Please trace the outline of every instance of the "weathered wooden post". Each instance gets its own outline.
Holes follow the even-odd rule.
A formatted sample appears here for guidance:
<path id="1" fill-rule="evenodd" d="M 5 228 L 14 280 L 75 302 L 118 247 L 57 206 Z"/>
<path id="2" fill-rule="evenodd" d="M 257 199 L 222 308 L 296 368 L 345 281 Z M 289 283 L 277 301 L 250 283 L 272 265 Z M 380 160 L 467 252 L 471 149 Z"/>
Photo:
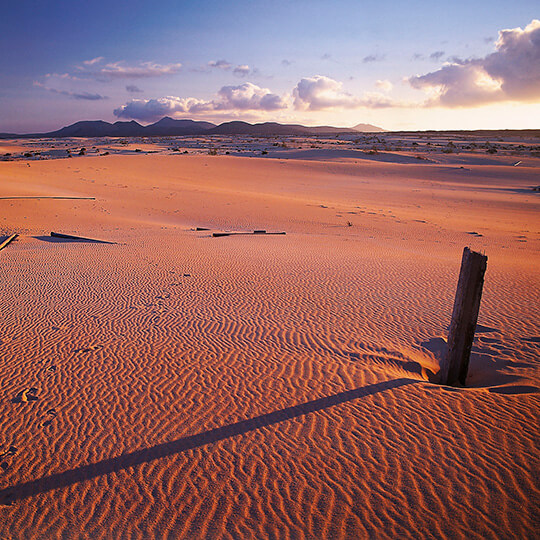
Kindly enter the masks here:
<path id="1" fill-rule="evenodd" d="M 471 251 L 468 247 L 464 247 L 460 273 L 454 304 L 448 340 L 448 350 L 441 367 L 441 375 L 440 384 L 455 385 L 458 381 L 465 386 L 468 369 L 470 354 L 477 322 L 487 261 L 487 256 Z"/>

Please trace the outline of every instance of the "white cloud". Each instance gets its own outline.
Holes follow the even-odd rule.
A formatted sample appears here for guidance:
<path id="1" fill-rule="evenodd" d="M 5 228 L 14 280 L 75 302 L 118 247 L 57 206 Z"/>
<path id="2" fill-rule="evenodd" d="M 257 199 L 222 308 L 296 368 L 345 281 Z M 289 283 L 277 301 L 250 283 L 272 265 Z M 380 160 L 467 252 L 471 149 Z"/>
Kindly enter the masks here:
<path id="1" fill-rule="evenodd" d="M 342 89 L 343 83 L 324 76 L 319 75 L 314 77 L 306 78 L 301 79 L 293 90 L 294 106 L 297 110 L 316 111 L 335 109 L 377 108 L 400 107 L 406 106 L 405 104 L 397 102 L 388 96 L 377 92 L 364 92 L 361 97 L 351 95 Z M 393 85 L 388 81 L 378 81 L 377 86 L 387 89 L 391 89 Z"/>
<path id="2" fill-rule="evenodd" d="M 320 110 L 334 108 L 355 108 L 359 106 L 359 100 L 351 95 L 342 90 L 342 83 L 325 76 L 318 75 L 313 77 L 302 78 L 293 90 L 294 104 L 295 108 L 302 110 Z"/>
<path id="3" fill-rule="evenodd" d="M 377 80 L 376 83 L 377 88 L 378 88 L 385 92 L 389 92 L 393 89 L 393 85 L 390 81 L 386 80 Z"/>
<path id="4" fill-rule="evenodd" d="M 67 78 L 75 80 L 86 79 L 94 79 L 100 81 L 109 81 L 115 79 L 148 78 L 166 76 L 179 72 L 182 66 L 182 63 L 165 64 L 165 65 L 152 62 L 144 62 L 134 65 L 127 65 L 123 62 L 113 62 L 105 64 L 101 66 L 95 64 L 100 64 L 103 59 L 101 56 L 94 59 L 85 61 L 82 65 L 76 66 L 77 69 L 76 74 L 66 74 Z"/>
<path id="5" fill-rule="evenodd" d="M 247 82 L 238 86 L 225 86 L 220 89 L 217 95 L 218 99 L 207 101 L 191 97 L 185 98 L 170 96 L 157 99 L 143 100 L 133 100 L 114 110 L 114 115 L 120 118 L 130 118 L 145 121 L 153 121 L 165 116 L 172 116 L 186 114 L 198 114 L 216 111 L 273 111 L 286 108 L 287 105 L 281 97 L 272 93 L 267 89 L 259 87 L 251 83 Z"/>
<path id="6" fill-rule="evenodd" d="M 165 65 L 149 62 L 144 62 L 135 66 L 126 66 L 119 62 L 107 64 L 95 73 L 98 77 L 109 78 L 141 78 L 158 77 L 173 74 L 178 72 L 183 64 L 177 63 Z"/>
<path id="7" fill-rule="evenodd" d="M 217 109 L 264 110 L 266 111 L 284 109 L 288 106 L 281 97 L 276 94 L 271 93 L 269 89 L 259 87 L 251 83 L 247 82 L 237 86 L 223 86 L 218 93 L 220 101 L 214 103 Z"/>
<path id="8" fill-rule="evenodd" d="M 105 58 L 101 56 L 98 57 L 89 60 L 83 61 L 83 64 L 86 65 L 93 65 L 100 62 Z"/>
<path id="9" fill-rule="evenodd" d="M 483 58 L 465 60 L 453 59 L 453 63 L 445 65 L 439 70 L 423 75 L 409 78 L 409 82 L 414 88 L 425 90 L 431 95 L 427 105 L 452 107 L 477 105 L 500 101 L 519 101 L 532 102 L 540 99 L 540 20 L 533 20 L 525 29 L 517 28 L 500 31 L 495 52 Z"/>

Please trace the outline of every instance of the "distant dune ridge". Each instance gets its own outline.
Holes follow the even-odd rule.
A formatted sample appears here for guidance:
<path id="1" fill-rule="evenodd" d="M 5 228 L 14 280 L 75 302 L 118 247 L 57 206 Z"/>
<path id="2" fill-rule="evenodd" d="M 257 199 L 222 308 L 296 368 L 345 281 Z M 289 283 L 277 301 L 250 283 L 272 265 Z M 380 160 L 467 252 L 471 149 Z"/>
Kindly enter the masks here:
<path id="1" fill-rule="evenodd" d="M 27 134 L 0 133 L 0 138 L 29 137 L 35 138 L 88 137 L 101 137 L 105 136 L 116 137 L 163 136 L 175 136 L 205 134 L 209 135 L 216 134 L 284 135 L 303 135 L 349 133 L 357 131 L 362 132 L 383 132 L 382 128 L 368 124 L 360 124 L 352 128 L 338 128 L 329 126 L 309 127 L 300 125 L 282 124 L 270 122 L 255 124 L 238 121 L 226 122 L 218 125 L 208 122 L 187 119 L 179 120 L 165 117 L 160 120 L 147 126 L 143 126 L 135 121 L 118 121 L 112 124 L 101 120 L 93 121 L 80 121 L 52 132 Z"/>

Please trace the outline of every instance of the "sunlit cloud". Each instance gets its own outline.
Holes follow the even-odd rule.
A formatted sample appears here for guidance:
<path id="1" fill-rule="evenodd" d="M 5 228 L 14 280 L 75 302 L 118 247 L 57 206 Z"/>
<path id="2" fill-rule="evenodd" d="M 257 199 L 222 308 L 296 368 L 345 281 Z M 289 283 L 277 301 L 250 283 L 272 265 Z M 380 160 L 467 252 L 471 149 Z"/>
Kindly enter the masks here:
<path id="1" fill-rule="evenodd" d="M 413 88 L 424 90 L 430 95 L 427 104 L 433 106 L 445 106 L 452 107 L 480 105 L 500 101 L 514 101 L 533 102 L 540 99 L 540 20 L 535 19 L 523 29 L 517 28 L 499 31 L 499 37 L 495 45 L 496 51 L 483 58 L 462 60 L 453 57 L 452 62 L 433 72 L 423 75 L 409 78 L 409 82 Z"/>
<path id="2" fill-rule="evenodd" d="M 220 100 L 214 103 L 216 109 L 264 110 L 269 111 L 283 109 L 287 107 L 286 103 L 278 94 L 271 93 L 269 89 L 259 87 L 251 83 L 247 82 L 238 86 L 223 86 L 218 93 Z"/>
<path id="3" fill-rule="evenodd" d="M 342 88 L 343 84 L 328 77 L 320 75 L 316 75 L 318 76 L 302 78 L 293 90 L 294 104 L 295 108 L 301 110 L 320 110 L 334 108 L 355 108 L 359 106 L 358 99 L 348 93 L 344 92 Z"/>
<path id="4" fill-rule="evenodd" d="M 231 112 L 246 111 L 274 111 L 287 108 L 287 104 L 282 98 L 268 89 L 247 82 L 237 86 L 224 86 L 217 92 L 217 99 L 209 101 L 191 97 L 183 98 L 172 96 L 147 100 L 133 100 L 118 108 L 113 111 L 114 115 L 120 118 L 127 118 L 145 121 L 153 121 L 165 116 L 175 116 L 189 113 L 194 115 L 216 111 L 227 111 Z"/>
<path id="5" fill-rule="evenodd" d="M 371 108 L 375 109 L 379 108 L 398 107 L 406 106 L 405 104 L 398 102 L 386 95 L 376 92 L 366 92 L 359 96 L 355 96 L 343 90 L 343 83 L 325 76 L 318 75 L 314 77 L 302 78 L 293 90 L 292 94 L 294 107 L 298 110 L 315 111 L 366 108 Z M 378 81 L 378 86 L 388 91 L 393 87 L 389 81 Z"/>
<path id="6" fill-rule="evenodd" d="M 393 85 L 390 81 L 386 80 L 377 80 L 375 84 L 376 84 L 376 87 L 384 91 L 385 92 L 389 92 L 393 89 Z"/>
<path id="7" fill-rule="evenodd" d="M 151 62 L 144 62 L 134 66 L 128 66 L 121 62 L 109 63 L 98 70 L 88 74 L 97 78 L 113 79 L 136 78 L 144 78 L 159 77 L 174 74 L 180 71 L 182 64 L 178 63 L 164 65 Z"/>
<path id="8" fill-rule="evenodd" d="M 101 65 L 104 57 L 98 57 L 93 59 L 84 61 L 79 65 L 76 66 L 76 71 L 62 74 L 47 74 L 46 77 L 64 78 L 74 80 L 93 79 L 102 82 L 107 82 L 118 79 L 145 78 L 160 77 L 174 74 L 179 72 L 182 66 L 182 63 L 160 64 L 153 62 L 144 62 L 134 65 L 128 65 L 123 62 L 111 62 Z"/>
<path id="9" fill-rule="evenodd" d="M 98 57 L 89 60 L 83 61 L 83 64 L 86 65 L 93 65 L 100 62 L 105 58 L 101 56 Z"/>

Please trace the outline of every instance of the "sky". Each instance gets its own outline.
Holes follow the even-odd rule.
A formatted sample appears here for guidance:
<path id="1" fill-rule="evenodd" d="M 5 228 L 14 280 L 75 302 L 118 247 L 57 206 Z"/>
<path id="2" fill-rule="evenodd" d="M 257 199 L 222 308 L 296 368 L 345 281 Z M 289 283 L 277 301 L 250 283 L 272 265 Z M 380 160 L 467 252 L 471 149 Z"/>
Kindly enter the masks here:
<path id="1" fill-rule="evenodd" d="M 395 0 L 267 0 L 237 1 L 185 0 L 137 1 L 20 0 L 3 3 L 0 19 L 0 132 L 21 133 L 51 131 L 80 120 L 135 121 L 148 125 L 164 116 L 216 122 L 239 120 L 251 122 L 269 121 L 348 127 L 366 122 L 390 130 L 463 129 L 540 129 L 540 6 L 537 0 L 455 0 L 451 1 Z"/>

